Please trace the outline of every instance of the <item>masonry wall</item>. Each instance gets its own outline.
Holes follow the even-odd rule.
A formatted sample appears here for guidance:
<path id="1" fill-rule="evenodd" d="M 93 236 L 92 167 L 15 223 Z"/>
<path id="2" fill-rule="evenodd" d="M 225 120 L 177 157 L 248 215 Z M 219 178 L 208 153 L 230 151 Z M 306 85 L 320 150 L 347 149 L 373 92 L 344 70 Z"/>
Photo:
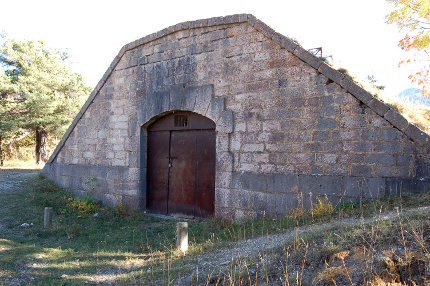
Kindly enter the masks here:
<path id="1" fill-rule="evenodd" d="M 282 215 L 290 208 L 307 205 L 318 196 L 326 195 L 334 201 L 395 194 L 402 190 L 421 191 L 429 188 L 430 166 L 429 146 L 416 144 L 403 132 L 410 124 L 402 117 L 396 117 L 397 128 L 375 112 L 386 107 L 377 104 L 372 107 L 358 100 L 346 90 L 245 21 L 234 23 L 209 26 L 201 24 L 171 33 L 126 51 L 66 141 L 53 162 L 45 167 L 44 173 L 62 186 L 79 193 L 90 191 L 98 199 L 109 205 L 124 204 L 132 208 L 144 208 L 146 187 L 146 127 L 158 117 L 172 110 L 189 110 L 206 116 L 217 123 L 216 216 L 234 218 L 258 216 L 265 212 L 270 215 Z"/>

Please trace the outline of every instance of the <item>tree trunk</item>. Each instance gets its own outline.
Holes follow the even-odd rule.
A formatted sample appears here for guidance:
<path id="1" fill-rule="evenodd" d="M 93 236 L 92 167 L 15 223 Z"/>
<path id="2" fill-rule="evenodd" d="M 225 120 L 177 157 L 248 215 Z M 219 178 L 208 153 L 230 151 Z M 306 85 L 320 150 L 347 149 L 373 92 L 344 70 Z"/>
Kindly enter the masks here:
<path id="1" fill-rule="evenodd" d="M 2 143 L 2 138 L 0 135 L 0 166 L 4 166 L 3 156 Z"/>
<path id="2" fill-rule="evenodd" d="M 41 162 L 45 163 L 47 160 L 47 151 L 46 147 L 47 143 L 47 133 L 45 130 L 41 129 L 36 129 L 36 164 L 40 164 Z"/>
<path id="3" fill-rule="evenodd" d="M 8 149 L 10 156 L 10 157 L 12 160 L 14 156 L 15 157 L 13 152 L 12 143 L 13 142 L 9 142 L 8 145 Z"/>

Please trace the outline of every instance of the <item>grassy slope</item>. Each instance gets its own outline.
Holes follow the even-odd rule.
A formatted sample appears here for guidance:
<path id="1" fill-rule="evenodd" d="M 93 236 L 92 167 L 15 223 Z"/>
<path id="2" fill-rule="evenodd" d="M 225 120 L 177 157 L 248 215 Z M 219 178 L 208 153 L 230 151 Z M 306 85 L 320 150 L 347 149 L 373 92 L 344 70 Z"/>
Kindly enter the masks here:
<path id="1" fill-rule="evenodd" d="M 347 217 L 369 216 L 381 212 L 391 210 L 396 206 L 413 207 L 430 205 L 430 194 L 373 202 L 360 207 L 352 204 L 345 204 L 331 212 L 327 205 L 321 204 L 319 209 L 315 209 L 312 215 L 296 210 L 292 215 L 278 219 L 264 218 L 243 223 L 211 220 L 189 221 L 191 247 L 188 255 L 184 257 L 174 250 L 175 220 L 166 220 L 140 213 L 129 213 L 123 208 L 110 209 L 106 208 L 100 209 L 89 200 L 72 198 L 70 194 L 56 187 L 39 176 L 30 181 L 23 187 L 1 195 L 2 205 L 0 209 L 0 284 L 64 284 L 79 285 L 85 282 L 99 282 L 119 284 L 144 284 L 165 285 L 181 276 L 190 275 L 196 254 L 223 247 L 230 242 L 283 231 L 297 226 L 331 221 Z M 325 262 L 319 258 L 312 262 L 312 267 L 302 274 L 300 265 L 308 265 L 302 263 L 304 251 L 308 252 L 307 257 L 320 257 L 323 250 L 329 259 L 339 251 L 348 250 L 365 242 L 362 238 L 364 232 L 357 228 L 343 229 L 314 234 L 307 234 L 286 243 L 285 248 L 291 254 L 290 279 L 298 275 L 304 279 L 313 279 L 324 272 Z M 242 279 L 247 282 L 256 273 L 257 279 L 286 282 L 286 276 L 282 274 L 286 264 L 284 248 L 267 254 L 268 259 L 263 268 L 254 265 L 262 265 L 260 261 L 250 259 L 247 263 L 248 274 L 243 269 L 243 261 L 235 261 L 223 277 L 224 281 L 237 282 Z M 52 206 L 54 210 L 54 228 L 47 230 L 43 228 L 43 210 L 44 206 Z M 387 232 L 372 238 L 391 237 L 398 237 L 398 228 L 386 227 Z M 28 228 L 19 227 L 23 223 L 34 223 Z M 421 227 L 428 232 L 428 224 Z M 423 217 L 418 217 L 415 222 L 420 222 Z M 341 274 L 337 279 L 345 279 Z M 94 211 L 99 214 L 95 218 Z"/>

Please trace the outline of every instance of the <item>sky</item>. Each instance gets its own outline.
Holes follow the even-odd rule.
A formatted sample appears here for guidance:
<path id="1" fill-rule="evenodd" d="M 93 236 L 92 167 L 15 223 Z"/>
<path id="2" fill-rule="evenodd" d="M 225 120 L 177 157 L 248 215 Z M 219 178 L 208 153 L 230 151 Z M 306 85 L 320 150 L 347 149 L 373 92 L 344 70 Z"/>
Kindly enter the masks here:
<path id="1" fill-rule="evenodd" d="M 408 70 L 398 68 L 398 62 L 406 56 L 397 45 L 403 34 L 393 25 L 387 25 L 385 17 L 392 8 L 385 0 L 301 0 L 261 1 L 245 0 L 223 0 L 211 1 L 195 0 L 134 1 L 130 0 L 112 1 L 84 0 L 64 1 L 34 0 L 6 1 L 1 4 L 0 28 L 9 38 L 35 40 L 44 40 L 48 46 L 68 50 L 72 57 L 71 61 L 73 69 L 82 74 L 90 85 L 95 86 L 123 45 L 152 33 L 181 22 L 249 12 L 283 35 L 296 39 L 306 49 L 322 47 L 324 55 L 331 55 L 336 65 L 344 68 L 361 80 L 365 80 L 368 75 L 373 75 L 378 81 L 378 85 L 386 86 L 385 93 L 395 95 L 412 86 L 408 78 Z"/>

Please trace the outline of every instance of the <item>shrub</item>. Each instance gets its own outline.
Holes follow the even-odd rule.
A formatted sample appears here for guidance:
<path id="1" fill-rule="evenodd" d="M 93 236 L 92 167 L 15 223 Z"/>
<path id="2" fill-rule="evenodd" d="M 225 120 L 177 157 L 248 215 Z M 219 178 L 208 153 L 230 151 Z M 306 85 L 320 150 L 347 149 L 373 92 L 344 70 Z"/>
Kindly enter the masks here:
<path id="1" fill-rule="evenodd" d="M 333 213 L 334 211 L 333 205 L 332 204 L 328 199 L 327 195 L 325 195 L 324 199 L 323 199 L 318 196 L 316 197 L 317 201 L 317 202 L 313 207 L 311 211 L 314 216 L 320 216 L 329 215 Z"/>
<path id="2" fill-rule="evenodd" d="M 80 214 L 92 214 L 98 211 L 99 209 L 99 205 L 94 201 L 88 197 L 76 197 L 74 198 L 69 198 L 68 201 L 69 205 L 73 208 L 77 210 Z"/>

